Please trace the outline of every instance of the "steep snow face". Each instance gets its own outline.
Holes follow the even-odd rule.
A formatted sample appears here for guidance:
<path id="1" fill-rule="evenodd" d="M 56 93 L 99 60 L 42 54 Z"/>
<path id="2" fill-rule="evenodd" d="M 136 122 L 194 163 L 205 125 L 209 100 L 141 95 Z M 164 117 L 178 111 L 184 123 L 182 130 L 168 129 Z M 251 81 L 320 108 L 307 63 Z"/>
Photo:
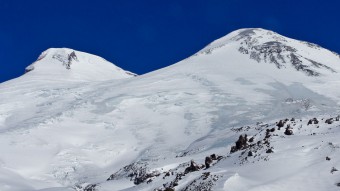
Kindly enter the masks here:
<path id="1" fill-rule="evenodd" d="M 99 81 L 113 79 L 120 79 L 129 78 L 137 75 L 130 72 L 124 70 L 116 66 L 102 58 L 101 57 L 78 51 L 66 48 L 50 48 L 42 53 L 34 63 L 29 66 L 25 69 L 26 75 L 30 77 L 61 80 L 84 81 Z"/>
<path id="2" fill-rule="evenodd" d="M 339 147 L 339 114 L 340 92 L 339 57 L 326 49 L 311 47 L 303 42 L 290 39 L 262 29 L 243 29 L 234 32 L 214 42 L 195 55 L 171 66 L 144 75 L 126 79 L 97 81 L 65 75 L 81 66 L 81 53 L 66 50 L 66 56 L 55 56 L 48 54 L 34 65 L 34 70 L 17 79 L 0 84 L 0 154 L 0 190 L 8 191 L 19 190 L 100 190 L 164 190 L 166 186 L 179 190 L 278 190 L 337 190 L 338 171 L 332 171 L 332 167 L 340 170 Z M 230 153 L 232 147 L 241 134 L 248 134 L 248 138 L 254 137 L 253 142 L 249 142 Z M 299 71 L 290 60 L 292 53 L 305 65 Z M 201 166 L 207 156 L 211 156 L 211 167 L 206 169 Z M 279 130 L 276 121 L 289 118 Z M 259 54 L 260 61 L 251 57 L 251 50 Z M 318 118 L 319 124 L 309 124 L 309 119 Z M 248 38 L 258 40 L 248 47 Z M 272 55 L 280 65 L 267 59 Z M 324 122 L 332 116 L 331 124 Z M 253 157 L 248 157 L 249 151 L 253 152 Z M 332 161 L 325 161 L 326 156 L 330 157 Z M 63 76 L 64 81 L 54 76 Z M 326 178 L 319 179 L 318 173 Z M 280 56 L 274 51 L 281 50 Z M 39 62 L 45 59 L 52 62 Z M 315 65 L 310 60 L 320 63 Z M 257 52 L 256 45 L 261 47 Z M 216 158 L 210 155 L 216 153 Z"/>

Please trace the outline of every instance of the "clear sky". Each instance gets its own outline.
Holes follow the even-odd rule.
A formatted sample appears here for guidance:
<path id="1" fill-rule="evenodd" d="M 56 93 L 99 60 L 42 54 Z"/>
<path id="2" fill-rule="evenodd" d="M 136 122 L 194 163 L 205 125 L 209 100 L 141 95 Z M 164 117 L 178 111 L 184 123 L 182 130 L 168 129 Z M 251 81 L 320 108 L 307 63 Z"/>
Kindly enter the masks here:
<path id="1" fill-rule="evenodd" d="M 309 41 L 317 44 L 336 52 L 340 53 L 340 0 L 203 0 L 80 0 L 0 0 L 0 82 L 22 75 L 25 67 L 35 61 L 41 52 L 51 47 L 66 47 L 98 55 L 125 69 L 139 74 L 143 74 L 172 64 L 190 56 L 212 41 L 236 29 L 258 27 L 272 30 L 288 37 Z"/>

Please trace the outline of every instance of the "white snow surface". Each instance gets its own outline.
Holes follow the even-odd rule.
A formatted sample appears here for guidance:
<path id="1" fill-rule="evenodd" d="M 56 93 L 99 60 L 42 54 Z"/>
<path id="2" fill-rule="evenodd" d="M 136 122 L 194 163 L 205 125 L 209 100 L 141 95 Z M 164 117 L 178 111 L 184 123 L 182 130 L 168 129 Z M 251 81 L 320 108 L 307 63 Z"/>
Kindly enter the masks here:
<path id="1" fill-rule="evenodd" d="M 340 171 L 340 122 L 335 120 L 339 112 L 340 96 L 340 59 L 338 55 L 316 45 L 291 39 L 265 29 L 239 29 L 215 41 L 194 55 L 174 65 L 140 76 L 127 72 L 97 56 L 69 49 L 50 49 L 41 54 L 38 60 L 25 70 L 32 70 L 20 77 L 0 84 L 0 161 L 0 191 L 39 191 L 93 190 L 105 191 L 112 190 L 163 190 L 182 174 L 192 159 L 198 164 L 204 164 L 205 157 L 215 153 L 221 160 L 214 160 L 212 167 L 184 174 L 173 189 L 178 190 L 203 190 L 202 185 L 206 185 L 205 190 L 262 191 L 269 190 L 282 191 L 291 190 L 326 191 L 339 190 Z M 229 153 L 239 136 L 244 134 L 255 138 L 254 143 L 259 145 Z M 131 164 L 151 175 L 144 181 L 136 185 L 134 181 L 142 172 L 129 176 L 133 172 L 122 168 Z M 301 62 L 298 68 L 289 61 L 295 55 Z M 284 126 L 279 131 L 276 122 L 288 118 Z M 283 133 L 289 124 L 294 134 L 289 136 Z M 306 125 L 314 117 L 320 120 L 318 124 Z M 267 129 L 275 128 L 270 137 L 265 139 Z M 77 57 L 69 62 L 69 56 L 73 51 Z M 255 60 L 251 51 L 261 52 Z M 268 60 L 268 56 L 278 58 L 275 63 Z M 324 122 L 333 117 L 331 125 Z M 116 174 L 112 180 L 107 181 L 112 174 Z M 253 156 L 247 157 L 249 151 L 253 152 Z M 265 153 L 270 148 L 275 152 Z M 246 53 L 240 47 L 248 48 Z M 278 51 L 277 46 L 285 48 Z"/>

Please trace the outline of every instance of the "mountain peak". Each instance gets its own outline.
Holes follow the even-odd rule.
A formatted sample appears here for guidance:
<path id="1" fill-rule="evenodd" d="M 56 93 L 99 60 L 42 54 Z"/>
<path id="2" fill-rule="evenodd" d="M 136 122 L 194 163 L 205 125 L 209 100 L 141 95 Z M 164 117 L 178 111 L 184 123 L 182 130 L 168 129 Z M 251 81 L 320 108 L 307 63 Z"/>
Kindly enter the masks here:
<path id="1" fill-rule="evenodd" d="M 35 76 L 44 76 L 44 78 L 56 78 L 62 80 L 97 81 L 112 79 L 119 79 L 132 77 L 137 75 L 130 72 L 126 71 L 122 69 L 102 58 L 98 56 L 75 50 L 67 48 L 50 48 L 45 51 L 41 53 L 37 60 L 26 68 L 25 71 L 26 75 Z"/>
<path id="2" fill-rule="evenodd" d="M 71 64 L 74 62 L 79 62 L 79 61 L 75 52 L 75 50 L 67 48 L 50 48 L 43 52 L 42 52 L 36 61 L 25 69 L 25 73 L 29 72 L 35 69 L 34 65 L 35 67 L 36 62 L 40 61 L 48 57 L 52 58 L 61 62 L 65 69 L 71 69 Z"/>
<path id="3" fill-rule="evenodd" d="M 245 29 L 241 29 L 234 31 L 223 37 L 214 41 L 199 52 L 198 54 L 209 54 L 218 49 L 225 49 L 229 51 L 229 47 L 238 51 L 238 53 L 247 56 L 249 59 L 254 60 L 259 63 L 263 63 L 274 64 L 278 69 L 291 68 L 291 67 L 298 71 L 300 71 L 309 76 L 319 76 L 324 74 L 335 73 L 339 70 L 339 56 L 335 53 L 325 49 L 318 45 L 308 42 L 296 40 L 286 37 L 272 31 L 260 28 L 247 28 Z"/>
<path id="4" fill-rule="evenodd" d="M 232 42 L 238 41 L 249 38 L 262 38 L 263 35 L 267 36 L 271 36 L 278 33 L 264 29 L 260 28 L 242 28 L 244 29 L 240 29 L 233 31 L 226 35 L 214 41 L 207 46 L 203 49 L 200 51 L 206 51 L 215 49 L 223 46 Z"/>

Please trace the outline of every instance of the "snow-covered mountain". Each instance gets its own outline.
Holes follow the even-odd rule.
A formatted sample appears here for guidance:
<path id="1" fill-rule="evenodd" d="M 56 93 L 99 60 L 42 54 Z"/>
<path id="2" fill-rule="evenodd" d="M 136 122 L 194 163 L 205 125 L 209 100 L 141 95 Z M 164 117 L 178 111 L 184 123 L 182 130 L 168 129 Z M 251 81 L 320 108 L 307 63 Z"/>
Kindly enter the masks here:
<path id="1" fill-rule="evenodd" d="M 97 56 L 82 52 L 66 48 L 50 48 L 42 53 L 34 63 L 28 66 L 25 70 L 26 74 L 30 79 L 34 77 L 40 79 L 51 79 L 71 81 L 100 81 L 114 79 L 122 79 L 131 77 L 137 75 L 130 72 L 125 71 L 102 58 Z"/>
<path id="2" fill-rule="evenodd" d="M 340 148 L 339 136 L 340 132 L 339 110 L 340 58 L 337 54 L 311 43 L 291 39 L 263 29 L 239 29 L 215 41 L 194 55 L 174 65 L 143 75 L 131 78 L 134 74 L 127 72 L 92 55 L 68 49 L 49 49 L 32 65 L 26 69 L 27 73 L 19 78 L 0 84 L 0 153 L 0 190 L 42 190 L 46 191 L 77 190 L 226 190 L 240 191 L 247 190 L 339 190 Z"/>

